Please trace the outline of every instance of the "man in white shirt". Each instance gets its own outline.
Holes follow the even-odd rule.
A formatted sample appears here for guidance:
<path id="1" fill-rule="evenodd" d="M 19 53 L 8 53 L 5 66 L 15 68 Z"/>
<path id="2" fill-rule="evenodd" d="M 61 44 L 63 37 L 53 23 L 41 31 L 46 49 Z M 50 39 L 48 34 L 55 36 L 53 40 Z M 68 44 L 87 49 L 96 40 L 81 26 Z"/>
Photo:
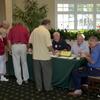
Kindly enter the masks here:
<path id="1" fill-rule="evenodd" d="M 89 48 L 88 43 L 87 43 L 84 41 L 85 37 L 83 34 L 79 34 L 77 35 L 77 39 L 76 43 L 73 43 L 71 51 L 73 51 L 71 52 L 77 56 L 80 56 L 80 54 L 86 52 L 84 53 L 89 53 Z"/>

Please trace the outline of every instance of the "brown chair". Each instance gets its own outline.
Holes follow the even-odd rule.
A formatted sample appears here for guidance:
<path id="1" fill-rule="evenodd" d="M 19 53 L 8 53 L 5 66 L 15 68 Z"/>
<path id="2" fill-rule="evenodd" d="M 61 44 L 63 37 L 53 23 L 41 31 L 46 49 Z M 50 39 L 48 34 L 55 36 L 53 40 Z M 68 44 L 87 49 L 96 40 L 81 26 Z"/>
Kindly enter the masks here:
<path id="1" fill-rule="evenodd" d="M 100 77 L 89 76 L 88 79 L 88 89 L 89 91 L 93 91 L 100 92 Z"/>

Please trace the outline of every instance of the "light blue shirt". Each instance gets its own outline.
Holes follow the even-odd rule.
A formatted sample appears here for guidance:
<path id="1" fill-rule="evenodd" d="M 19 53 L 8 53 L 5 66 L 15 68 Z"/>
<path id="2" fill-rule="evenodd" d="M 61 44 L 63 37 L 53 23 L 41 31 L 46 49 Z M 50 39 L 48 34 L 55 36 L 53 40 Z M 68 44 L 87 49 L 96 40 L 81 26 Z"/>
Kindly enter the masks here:
<path id="1" fill-rule="evenodd" d="M 77 42 L 72 45 L 72 50 L 71 48 L 72 53 L 78 56 L 80 51 L 82 52 L 86 52 L 89 53 L 89 47 L 87 42 L 86 44 L 85 40 L 80 46 L 77 44 Z"/>
<path id="2" fill-rule="evenodd" d="M 93 49 L 92 47 L 91 53 L 91 57 L 94 62 L 94 64 L 87 63 L 89 64 L 87 65 L 93 68 L 100 68 L 100 43 L 98 43 Z"/>

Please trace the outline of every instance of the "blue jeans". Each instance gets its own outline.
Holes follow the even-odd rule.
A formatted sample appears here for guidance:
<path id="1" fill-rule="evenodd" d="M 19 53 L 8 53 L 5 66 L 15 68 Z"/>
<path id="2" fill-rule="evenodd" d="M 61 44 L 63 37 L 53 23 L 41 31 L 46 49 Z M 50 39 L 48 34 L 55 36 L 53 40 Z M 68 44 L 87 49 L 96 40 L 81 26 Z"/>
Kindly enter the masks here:
<path id="1" fill-rule="evenodd" d="M 83 77 L 94 76 L 100 76 L 100 69 L 90 68 L 86 67 L 86 68 L 81 69 L 83 70 L 76 69 L 72 71 L 72 78 L 75 90 L 76 89 L 80 89 L 81 87 L 81 82 Z"/>

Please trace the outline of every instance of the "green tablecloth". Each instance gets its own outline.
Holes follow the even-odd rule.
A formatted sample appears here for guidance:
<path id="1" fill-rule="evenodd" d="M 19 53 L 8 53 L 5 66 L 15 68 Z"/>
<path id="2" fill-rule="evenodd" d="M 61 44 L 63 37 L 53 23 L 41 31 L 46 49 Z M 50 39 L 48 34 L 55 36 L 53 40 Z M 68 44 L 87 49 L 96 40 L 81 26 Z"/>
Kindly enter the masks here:
<path id="1" fill-rule="evenodd" d="M 81 59 L 82 60 L 70 59 L 72 60 L 67 59 L 55 58 L 52 59 L 53 69 L 53 77 L 52 82 L 54 86 L 56 86 L 66 88 L 70 88 L 71 84 L 71 74 L 72 70 L 81 66 L 85 63 L 85 60 Z"/>
<path id="2" fill-rule="evenodd" d="M 29 78 L 32 80 L 34 80 L 33 69 L 33 64 L 32 55 L 28 54 L 27 57 L 28 66 L 29 74 Z M 14 75 L 14 70 L 13 66 L 12 57 L 10 54 L 8 57 L 7 68 L 6 66 L 7 70 L 7 74 L 10 75 Z"/>
<path id="3" fill-rule="evenodd" d="M 84 62 L 84 60 L 79 60 L 73 59 L 69 60 L 69 59 L 56 58 L 52 58 L 52 72 L 53 70 L 52 82 L 53 86 L 55 86 L 65 88 L 70 88 L 71 82 L 71 71 L 75 68 L 77 68 L 81 66 Z M 28 54 L 27 57 L 28 64 L 29 74 L 31 80 L 34 80 L 33 67 L 32 55 Z M 7 73 L 10 75 L 14 75 L 13 65 L 12 61 L 12 57 L 10 55 L 8 58 L 7 69 Z"/>

